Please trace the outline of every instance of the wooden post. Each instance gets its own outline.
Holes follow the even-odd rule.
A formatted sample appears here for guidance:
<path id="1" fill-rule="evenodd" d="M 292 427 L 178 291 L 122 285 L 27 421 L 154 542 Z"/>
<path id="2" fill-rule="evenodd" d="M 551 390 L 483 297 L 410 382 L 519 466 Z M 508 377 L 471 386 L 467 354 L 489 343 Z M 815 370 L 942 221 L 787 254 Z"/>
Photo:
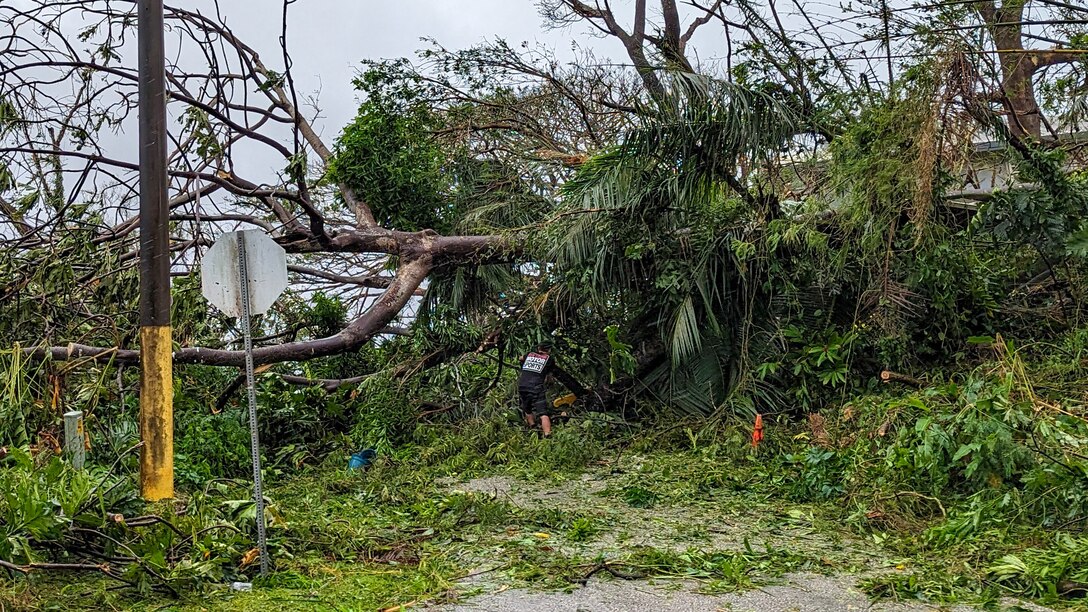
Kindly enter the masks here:
<path id="1" fill-rule="evenodd" d="M 142 442 L 140 468 L 141 494 L 149 502 L 173 497 L 172 335 L 170 324 L 170 264 L 168 210 L 167 140 L 164 33 L 164 12 L 162 0 L 140 0 L 138 6 L 140 208 L 140 339 L 141 351 L 140 430 Z"/>

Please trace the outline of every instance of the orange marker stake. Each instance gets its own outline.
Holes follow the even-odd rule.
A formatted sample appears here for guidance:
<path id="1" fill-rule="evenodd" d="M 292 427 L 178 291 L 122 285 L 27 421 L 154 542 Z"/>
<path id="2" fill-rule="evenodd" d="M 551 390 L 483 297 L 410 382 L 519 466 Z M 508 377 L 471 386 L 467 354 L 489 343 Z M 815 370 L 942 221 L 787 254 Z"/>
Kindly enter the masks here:
<path id="1" fill-rule="evenodd" d="M 752 435 L 752 447 L 758 447 L 764 436 L 763 428 L 763 423 L 761 414 L 757 413 L 755 417 L 754 427 Z"/>

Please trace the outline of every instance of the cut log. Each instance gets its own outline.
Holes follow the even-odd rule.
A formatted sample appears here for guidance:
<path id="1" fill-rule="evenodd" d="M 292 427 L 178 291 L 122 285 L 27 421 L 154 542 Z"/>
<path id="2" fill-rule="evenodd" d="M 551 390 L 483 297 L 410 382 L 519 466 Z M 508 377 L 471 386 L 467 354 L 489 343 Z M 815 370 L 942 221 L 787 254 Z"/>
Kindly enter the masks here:
<path id="1" fill-rule="evenodd" d="M 919 388 L 923 387 L 926 383 L 923 381 L 905 374 L 895 372 L 888 370 L 883 370 L 880 374 L 880 378 L 882 382 L 887 383 L 895 382 Z"/>

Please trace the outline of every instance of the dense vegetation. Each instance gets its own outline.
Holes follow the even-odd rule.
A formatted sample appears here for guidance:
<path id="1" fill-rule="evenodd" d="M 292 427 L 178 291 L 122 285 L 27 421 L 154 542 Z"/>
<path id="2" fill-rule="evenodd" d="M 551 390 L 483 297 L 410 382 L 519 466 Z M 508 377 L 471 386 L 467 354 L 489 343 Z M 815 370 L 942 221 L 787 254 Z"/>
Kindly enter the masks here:
<path id="1" fill-rule="evenodd" d="M 1007 41 L 1010 2 L 935 7 L 897 33 L 909 50 L 882 82 L 844 66 L 824 40 L 819 59 L 779 32 L 751 2 L 740 7 L 748 36 L 725 71 L 694 66 L 664 1 L 660 34 L 639 39 L 580 2 L 541 2 L 552 25 L 582 20 L 623 41 L 634 67 L 625 73 L 588 54 L 566 67 L 544 52 L 495 42 L 459 52 L 432 45 L 413 61 L 366 62 L 355 82 L 361 107 L 331 148 L 307 139 L 320 164 L 307 161 L 288 77 L 261 66 L 252 75 L 297 128 L 280 191 L 258 197 L 254 184 L 238 183 L 216 215 L 179 214 L 173 221 L 180 264 L 173 286 L 174 334 L 178 347 L 238 348 L 236 322 L 210 312 L 198 289 L 203 232 L 235 221 L 265 228 L 290 249 L 296 286 L 257 325 L 261 346 L 306 346 L 382 316 L 379 294 L 419 260 L 428 267 L 399 305 L 362 340 L 320 358 L 277 359 L 260 367 L 258 398 L 275 572 L 249 594 L 227 592 L 224 584 L 254 578 L 255 507 L 249 487 L 249 432 L 237 371 L 181 358 L 176 369 L 176 502 L 146 505 L 136 490 L 138 371 L 133 357 L 138 283 L 130 224 L 115 224 L 116 191 L 66 183 L 59 148 L 81 149 L 94 130 L 43 146 L 34 133 L 49 117 L 6 81 L 0 91 L 0 280 L 0 527 L 0 565 L 8 571 L 0 601 L 27 608 L 53 608 L 78 591 L 88 605 L 154 606 L 165 595 L 179 606 L 263 606 L 293 596 L 350 601 L 364 609 L 457 599 L 458 581 L 495 556 L 510 560 L 493 569 L 515 585 L 566 587 L 604 570 L 619 578 L 684 575 L 712 591 L 741 590 L 794 571 L 866 572 L 860 585 L 871 597 L 993 603 L 1008 595 L 1074 608 L 1088 591 L 1088 281 L 1088 173 L 1083 161 L 1084 54 L 1050 57 L 1026 74 L 1004 60 L 1018 50 L 951 35 L 934 25 L 972 18 L 994 41 Z M 558 358 L 589 390 L 553 438 L 541 439 L 522 429 L 515 407 L 516 358 L 545 337 L 554 341 Z M 665 545 L 602 551 L 593 545 L 628 536 L 620 511 L 725 507 L 752 508 L 738 520 L 753 530 L 740 547 L 715 547 L 709 533 L 684 534 L 682 551 Z M 549 508 L 456 488 L 469 479 L 500 476 L 569 487 L 583 475 L 607 484 L 577 506 Z M 180 134 L 207 167 L 223 168 L 234 126 L 206 104 L 184 115 Z M 75 471 L 60 453 L 62 414 L 72 408 L 87 414 L 89 466 Z M 1083 10 L 1045 3 L 1064 17 L 1057 33 L 1063 52 L 1085 46 Z M 836 542 L 823 549 L 775 539 L 775 531 L 800 523 Z M 368 471 L 346 471 L 347 456 L 363 447 L 376 449 L 379 460 Z M 358 228 L 324 235 L 320 223 L 354 215 Z M 760 445 L 749 442 L 756 415 L 768 426 Z M 1045 135 L 1041 112 L 1066 126 Z M 378 235 L 398 247 L 358 247 Z M 45 149 L 27 163 L 24 139 Z M 66 343 L 106 348 L 100 352 L 62 350 Z M 174 17 L 213 28 L 178 9 Z"/>

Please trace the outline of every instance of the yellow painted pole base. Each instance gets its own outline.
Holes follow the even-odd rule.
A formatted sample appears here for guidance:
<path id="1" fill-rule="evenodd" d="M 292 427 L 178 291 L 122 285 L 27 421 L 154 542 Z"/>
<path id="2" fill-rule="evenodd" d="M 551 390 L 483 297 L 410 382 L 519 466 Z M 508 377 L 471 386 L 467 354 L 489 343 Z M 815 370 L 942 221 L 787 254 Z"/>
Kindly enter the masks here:
<path id="1" fill-rule="evenodd" d="M 174 498 L 173 408 L 172 351 L 171 326 L 147 326 L 140 329 L 141 359 L 140 411 L 139 417 L 140 433 L 143 444 L 140 455 L 140 475 L 141 495 L 147 502 Z"/>

